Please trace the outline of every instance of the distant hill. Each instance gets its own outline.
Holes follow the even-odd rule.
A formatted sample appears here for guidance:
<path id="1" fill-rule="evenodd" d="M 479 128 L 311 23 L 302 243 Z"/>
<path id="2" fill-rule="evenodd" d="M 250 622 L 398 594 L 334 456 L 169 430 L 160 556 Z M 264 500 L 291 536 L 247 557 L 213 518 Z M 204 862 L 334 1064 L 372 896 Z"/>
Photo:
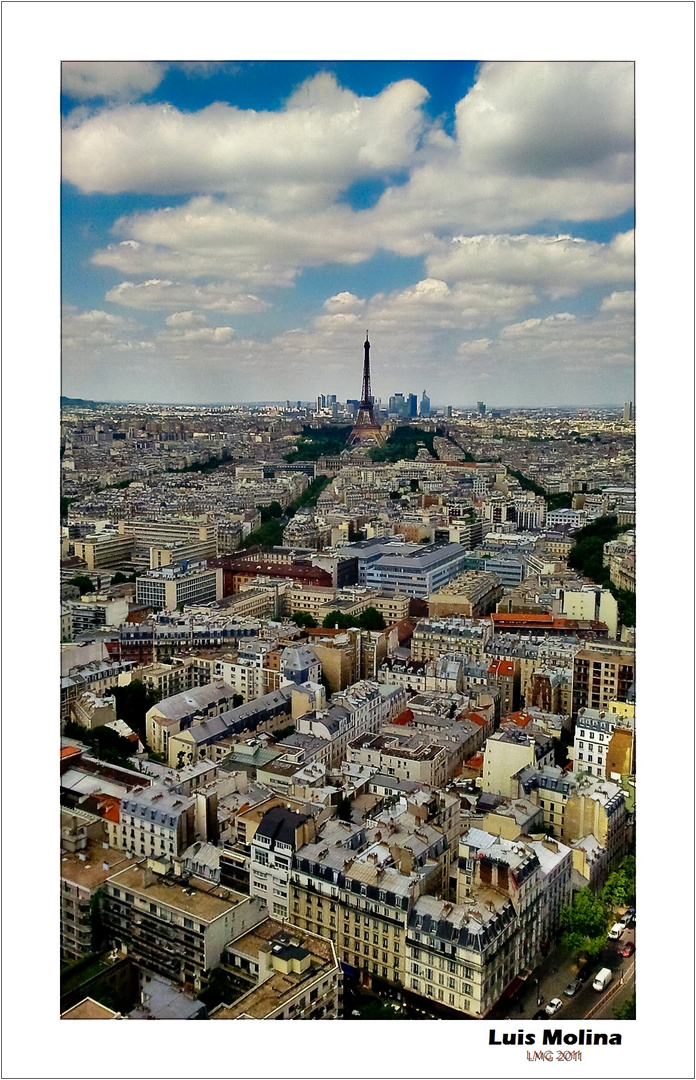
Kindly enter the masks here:
<path id="1" fill-rule="evenodd" d="M 104 404 L 103 402 L 98 402 L 90 400 L 60 396 L 60 407 L 62 408 L 68 406 L 76 406 L 90 408 L 95 408 Z"/>

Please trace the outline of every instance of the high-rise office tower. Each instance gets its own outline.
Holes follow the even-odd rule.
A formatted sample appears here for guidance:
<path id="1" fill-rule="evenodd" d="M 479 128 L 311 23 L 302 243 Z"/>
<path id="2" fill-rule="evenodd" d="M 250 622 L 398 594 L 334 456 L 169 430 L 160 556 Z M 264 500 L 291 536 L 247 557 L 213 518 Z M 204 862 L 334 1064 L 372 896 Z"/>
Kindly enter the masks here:
<path id="1" fill-rule="evenodd" d="M 622 418 L 624 422 L 628 422 L 634 420 L 634 415 L 633 402 L 625 402 L 623 407 L 623 411 Z"/>
<path id="2" fill-rule="evenodd" d="M 430 400 L 426 393 L 424 388 L 420 404 L 420 408 L 419 412 L 421 417 L 428 417 L 430 414 Z"/>

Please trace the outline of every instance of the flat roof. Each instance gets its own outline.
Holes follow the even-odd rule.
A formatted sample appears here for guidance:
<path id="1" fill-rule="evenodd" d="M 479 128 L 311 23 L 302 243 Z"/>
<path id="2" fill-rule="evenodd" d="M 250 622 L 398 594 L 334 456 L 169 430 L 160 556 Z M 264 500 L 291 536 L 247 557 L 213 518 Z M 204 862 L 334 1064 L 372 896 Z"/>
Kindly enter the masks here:
<path id="1" fill-rule="evenodd" d="M 118 870 L 124 870 L 134 865 L 135 861 L 120 850 L 108 847 L 104 848 L 101 844 L 92 842 L 80 853 L 62 852 L 61 857 L 61 878 L 80 887 L 91 890 L 97 887 Z M 85 855 L 84 861 L 80 858 L 79 854 Z"/>
<path id="2" fill-rule="evenodd" d="M 146 885 L 147 876 L 146 869 L 141 865 L 135 865 L 128 869 L 124 869 L 110 878 L 111 884 L 137 893 L 151 901 L 156 901 L 164 906 L 179 910 L 206 922 L 212 922 L 249 897 L 201 878 L 193 877 L 184 882 L 180 879 L 167 879 L 172 884 L 164 884 L 164 878 L 157 876 Z"/>
<path id="3" fill-rule="evenodd" d="M 61 1019 L 94 1019 L 101 1020 L 117 1018 L 119 1014 L 110 1009 L 91 998 L 87 997 L 61 1015 Z"/>

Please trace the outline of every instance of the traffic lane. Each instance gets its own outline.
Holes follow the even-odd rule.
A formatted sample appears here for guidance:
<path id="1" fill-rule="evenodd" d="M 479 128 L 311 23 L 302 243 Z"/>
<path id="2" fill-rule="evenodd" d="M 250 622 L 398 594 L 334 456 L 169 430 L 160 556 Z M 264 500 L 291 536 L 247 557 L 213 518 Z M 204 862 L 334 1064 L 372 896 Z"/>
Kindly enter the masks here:
<path id="1" fill-rule="evenodd" d="M 598 992 L 594 990 L 592 985 L 597 972 L 605 967 L 611 969 L 613 978 L 610 986 L 620 983 L 622 971 L 625 979 L 626 965 L 631 964 L 633 960 L 626 960 L 619 955 L 616 944 L 612 942 L 607 945 L 593 962 L 588 977 L 576 994 L 569 998 L 562 994 L 557 994 L 564 1000 L 564 1007 L 558 1015 L 570 1019 L 585 1019 L 596 1005 Z"/>
<path id="2" fill-rule="evenodd" d="M 621 974 L 623 978 L 613 980 L 606 991 L 602 993 L 596 1005 L 587 1015 L 587 1019 L 614 1019 L 614 1009 L 625 1002 L 635 989 L 635 962 L 632 957 Z"/>

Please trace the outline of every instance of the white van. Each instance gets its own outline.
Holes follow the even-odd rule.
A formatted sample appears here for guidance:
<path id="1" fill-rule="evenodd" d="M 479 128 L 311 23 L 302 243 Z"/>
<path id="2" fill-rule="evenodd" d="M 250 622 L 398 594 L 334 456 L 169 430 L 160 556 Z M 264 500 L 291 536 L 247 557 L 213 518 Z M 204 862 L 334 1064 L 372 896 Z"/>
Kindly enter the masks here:
<path id="1" fill-rule="evenodd" d="M 619 940 L 625 929 L 626 928 L 624 924 L 620 922 L 616 922 L 611 928 L 608 934 L 608 940 Z"/>
<path id="2" fill-rule="evenodd" d="M 610 983 L 613 977 L 612 971 L 607 968 L 602 968 L 597 974 L 593 983 L 593 990 L 602 992 Z"/>

